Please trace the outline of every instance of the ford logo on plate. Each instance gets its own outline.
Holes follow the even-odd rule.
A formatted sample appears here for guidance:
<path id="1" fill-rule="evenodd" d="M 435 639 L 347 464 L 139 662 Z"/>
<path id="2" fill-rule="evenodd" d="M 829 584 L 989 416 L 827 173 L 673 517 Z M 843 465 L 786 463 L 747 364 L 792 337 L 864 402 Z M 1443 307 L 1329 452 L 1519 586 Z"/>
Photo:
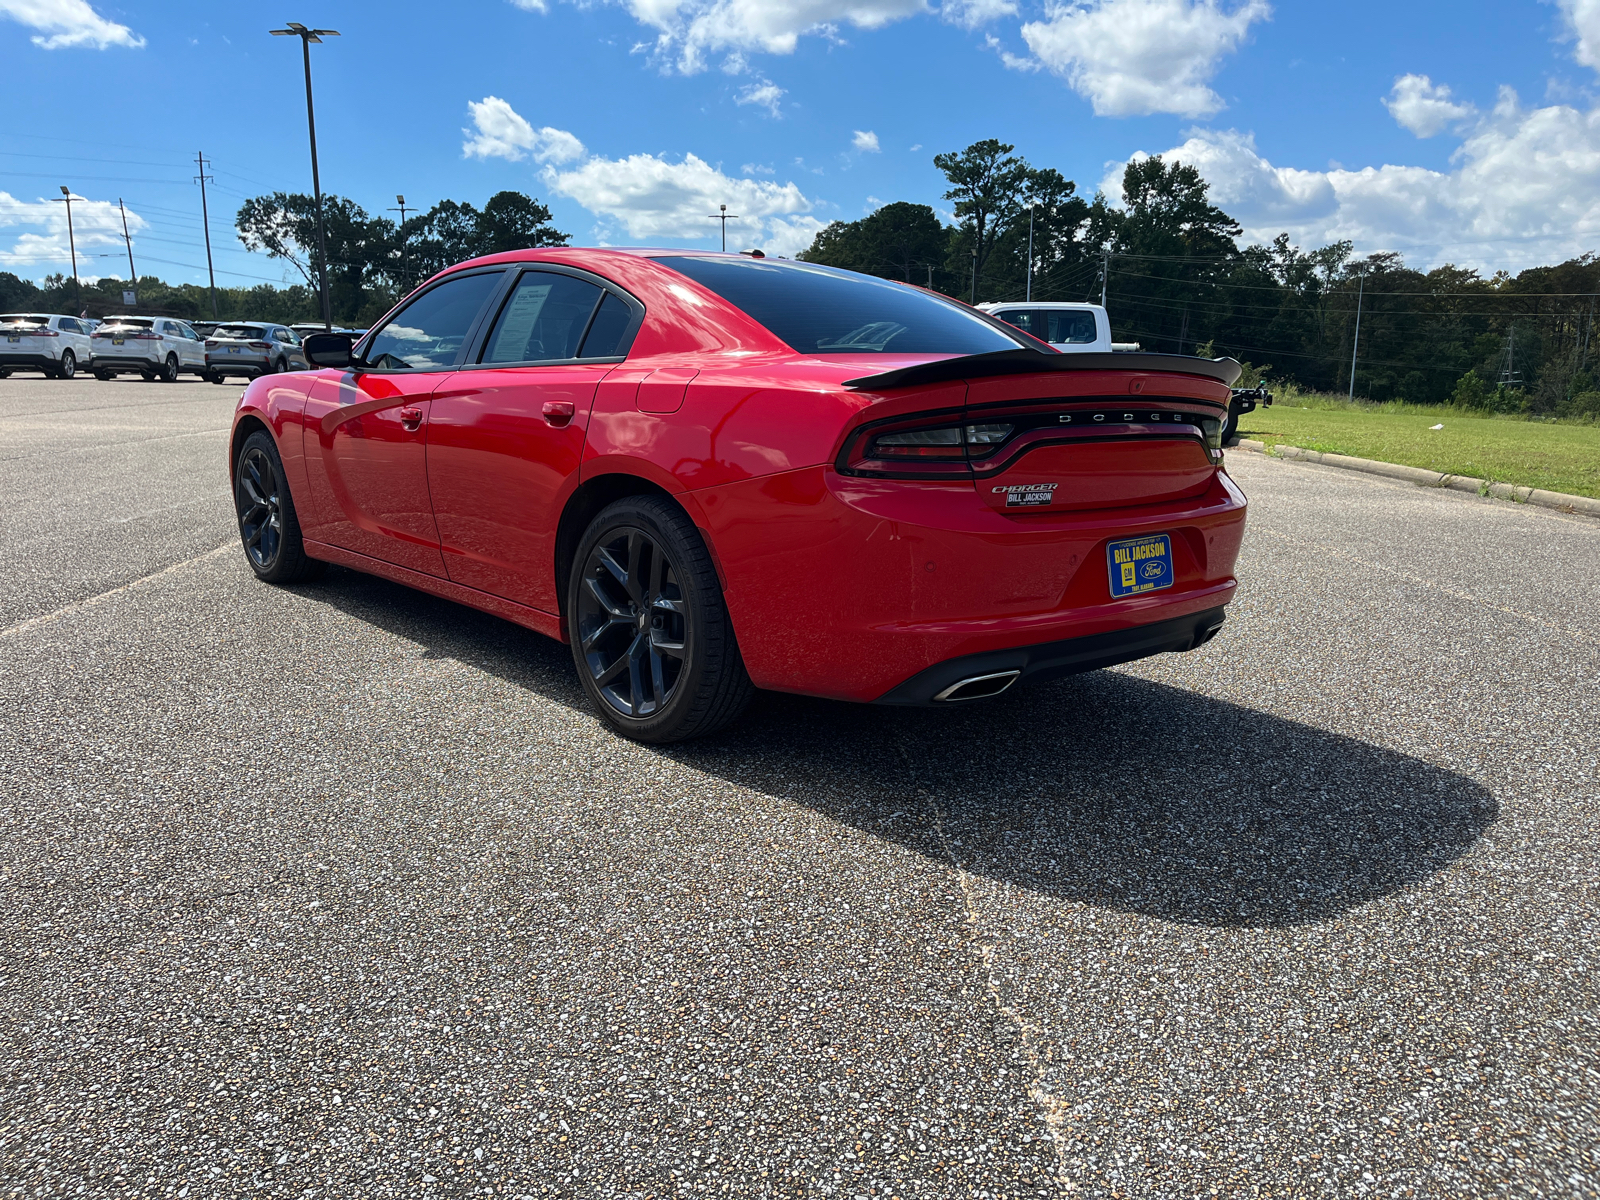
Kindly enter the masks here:
<path id="1" fill-rule="evenodd" d="M 1159 560 L 1152 560 L 1143 564 L 1142 571 L 1143 575 L 1149 579 L 1159 578 L 1165 572 L 1165 565 L 1163 561 Z"/>

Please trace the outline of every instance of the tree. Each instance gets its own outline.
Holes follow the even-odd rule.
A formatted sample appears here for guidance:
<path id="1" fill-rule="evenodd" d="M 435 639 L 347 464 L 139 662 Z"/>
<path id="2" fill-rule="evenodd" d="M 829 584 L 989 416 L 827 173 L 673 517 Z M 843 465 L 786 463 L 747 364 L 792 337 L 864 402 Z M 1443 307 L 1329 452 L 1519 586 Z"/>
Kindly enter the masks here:
<path id="1" fill-rule="evenodd" d="M 855 223 L 835 221 L 818 233 L 811 247 L 797 256 L 803 260 L 911 282 L 928 284 L 934 272 L 941 272 L 948 251 L 949 233 L 930 206 L 897 201 L 881 207 Z"/>
<path id="2" fill-rule="evenodd" d="M 960 153 L 944 153 L 935 156 L 934 163 L 944 174 L 950 185 L 943 198 L 955 201 L 954 211 L 964 235 L 961 248 L 971 257 L 975 255 L 972 271 L 972 301 L 977 302 L 977 280 L 994 249 L 997 238 L 1022 208 L 1022 197 L 1033 173 L 1025 161 L 1012 155 L 1015 146 L 992 139 L 986 139 L 972 144 Z"/>

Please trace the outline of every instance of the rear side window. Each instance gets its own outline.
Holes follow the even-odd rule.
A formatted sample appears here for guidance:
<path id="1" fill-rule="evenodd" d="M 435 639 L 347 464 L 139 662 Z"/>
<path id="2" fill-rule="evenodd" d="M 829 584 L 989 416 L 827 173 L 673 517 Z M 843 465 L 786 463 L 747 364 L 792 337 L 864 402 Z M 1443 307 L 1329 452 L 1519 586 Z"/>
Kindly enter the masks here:
<path id="1" fill-rule="evenodd" d="M 1023 343 L 1007 336 L 981 316 L 952 301 L 879 278 L 813 264 L 734 258 L 701 258 L 684 256 L 657 258 L 658 263 L 682 273 L 739 308 L 795 350 L 805 353 L 931 353 L 970 354 L 1017 349 Z"/>
<path id="2" fill-rule="evenodd" d="M 593 320 L 580 352 L 583 358 L 614 357 L 624 355 L 628 347 L 624 340 L 632 324 L 633 314 L 628 305 L 613 293 L 607 292 Z"/>
<path id="3" fill-rule="evenodd" d="M 1051 311 L 1047 310 L 1042 314 L 1047 318 L 1048 332 L 1047 341 L 1060 344 L 1074 343 L 1079 344 L 1093 343 L 1097 337 L 1095 317 L 1092 312 L 1065 310 Z"/>
<path id="4" fill-rule="evenodd" d="M 531 271 L 523 273 L 503 308 L 480 361 L 484 363 L 510 363 L 577 358 L 579 346 L 603 291 L 596 285 L 573 277 L 549 272 Z"/>
<path id="5" fill-rule="evenodd" d="M 1044 323 L 1038 319 L 1044 314 L 1031 310 L 1007 310 L 993 314 L 999 319 L 1036 337 L 1044 338 Z"/>
<path id="6" fill-rule="evenodd" d="M 437 285 L 412 301 L 373 336 L 363 355 L 376 370 L 441 369 L 454 366 L 465 341 L 483 307 L 503 278 L 500 271 L 458 276 Z"/>

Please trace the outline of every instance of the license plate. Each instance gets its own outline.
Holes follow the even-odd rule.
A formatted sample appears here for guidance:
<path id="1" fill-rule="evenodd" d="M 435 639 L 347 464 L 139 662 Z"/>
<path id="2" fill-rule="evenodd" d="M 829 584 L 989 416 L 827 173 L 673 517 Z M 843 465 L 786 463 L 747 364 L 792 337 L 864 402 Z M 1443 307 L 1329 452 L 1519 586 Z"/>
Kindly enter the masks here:
<path id="1" fill-rule="evenodd" d="M 119 337 L 112 337 L 112 344 L 115 345 L 120 346 L 125 344 L 125 338 Z"/>
<path id="2" fill-rule="evenodd" d="M 1174 579 L 1170 539 L 1166 533 L 1109 543 L 1107 551 L 1110 589 L 1113 599 L 1167 588 L 1173 585 Z"/>
<path id="3" fill-rule="evenodd" d="M 8 335 L 7 340 L 11 343 L 20 343 L 21 335 L 14 335 Z"/>
<path id="4" fill-rule="evenodd" d="M 227 351 L 231 354 L 237 354 L 241 353 L 241 348 L 237 347 L 229 347 Z"/>

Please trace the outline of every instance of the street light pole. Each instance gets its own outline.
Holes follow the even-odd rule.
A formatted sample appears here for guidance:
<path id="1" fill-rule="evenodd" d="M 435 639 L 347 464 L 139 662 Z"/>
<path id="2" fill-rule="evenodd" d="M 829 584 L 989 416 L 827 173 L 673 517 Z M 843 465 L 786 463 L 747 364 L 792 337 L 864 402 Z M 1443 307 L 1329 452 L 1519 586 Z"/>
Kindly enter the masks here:
<path id="1" fill-rule="evenodd" d="M 320 288 L 325 329 L 331 331 L 331 307 L 327 277 L 328 269 L 322 199 L 320 188 L 315 128 L 309 45 L 314 42 L 320 43 L 325 36 L 339 36 L 338 31 L 309 28 L 299 23 L 289 22 L 286 29 L 268 31 L 275 36 L 299 36 L 303 44 L 308 120 L 315 201 L 315 211 L 318 241 Z"/>
<path id="2" fill-rule="evenodd" d="M 76 262 L 75 247 L 75 242 L 71 212 L 71 203 L 75 200 L 67 186 L 60 187 L 63 198 L 53 202 L 65 203 L 69 230 L 69 250 L 71 257 L 78 313 L 83 313 L 81 289 Z"/>
<path id="3" fill-rule="evenodd" d="M 402 273 L 405 287 L 409 288 L 409 271 L 407 249 L 407 240 L 404 230 L 404 226 L 406 218 L 407 205 L 403 194 L 397 194 L 398 208 L 390 208 L 389 211 L 398 211 L 400 215 L 400 222 L 397 232 L 399 236 L 402 259 Z"/>
<path id="4" fill-rule="evenodd" d="M 1027 278 L 1025 296 L 1025 302 L 1031 302 L 1031 288 L 1033 257 L 1034 233 L 1034 206 L 1030 205 L 1029 212 L 1030 216 L 1029 227 L 1027 268 Z"/>
<path id="5" fill-rule="evenodd" d="M 721 251 L 726 252 L 726 221 L 732 219 L 739 219 L 738 214 L 727 214 L 727 204 L 721 204 L 719 214 L 712 214 L 709 219 L 718 219 L 721 223 Z"/>

